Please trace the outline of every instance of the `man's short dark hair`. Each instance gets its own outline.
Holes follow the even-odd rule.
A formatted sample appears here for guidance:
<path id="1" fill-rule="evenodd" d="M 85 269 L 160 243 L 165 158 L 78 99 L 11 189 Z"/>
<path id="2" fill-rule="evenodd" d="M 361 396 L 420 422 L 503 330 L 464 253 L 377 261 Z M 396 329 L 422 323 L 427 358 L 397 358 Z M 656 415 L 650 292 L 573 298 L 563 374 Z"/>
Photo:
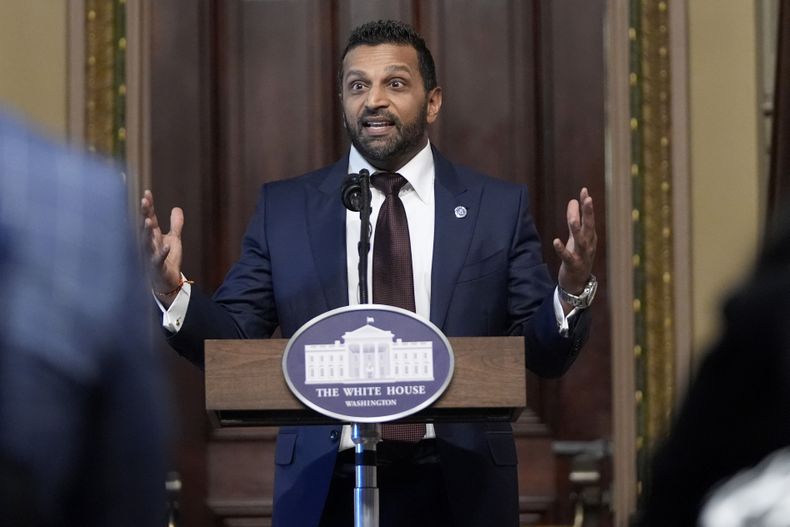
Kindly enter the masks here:
<path id="1" fill-rule="evenodd" d="M 378 45 L 385 44 L 404 45 L 413 47 L 417 51 L 420 72 L 426 92 L 431 90 L 437 86 L 434 60 L 422 36 L 409 25 L 402 22 L 390 20 L 379 20 L 366 23 L 355 28 L 350 35 L 345 49 L 342 54 L 338 77 L 338 82 L 342 92 L 343 61 L 350 50 L 360 45 Z"/>

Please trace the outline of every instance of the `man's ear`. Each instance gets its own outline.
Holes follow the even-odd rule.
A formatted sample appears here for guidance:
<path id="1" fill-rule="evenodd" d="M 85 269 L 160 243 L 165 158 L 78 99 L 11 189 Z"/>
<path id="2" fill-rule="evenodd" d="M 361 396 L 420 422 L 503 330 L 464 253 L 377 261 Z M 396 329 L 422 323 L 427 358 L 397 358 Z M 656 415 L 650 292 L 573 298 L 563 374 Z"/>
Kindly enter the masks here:
<path id="1" fill-rule="evenodd" d="M 427 96 L 427 123 L 430 124 L 434 122 L 437 118 L 442 104 L 442 88 L 437 86 L 430 91 Z"/>

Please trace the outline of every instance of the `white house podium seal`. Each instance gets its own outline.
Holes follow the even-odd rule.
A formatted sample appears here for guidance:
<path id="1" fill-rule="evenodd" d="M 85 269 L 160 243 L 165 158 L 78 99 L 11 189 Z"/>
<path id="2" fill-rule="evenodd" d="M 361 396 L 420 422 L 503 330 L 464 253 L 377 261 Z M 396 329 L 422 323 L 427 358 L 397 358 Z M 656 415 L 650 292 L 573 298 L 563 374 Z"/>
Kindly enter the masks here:
<path id="1" fill-rule="evenodd" d="M 286 383 L 300 401 L 317 412 L 346 422 L 379 423 L 400 419 L 426 408 L 439 398 L 450 383 L 454 366 L 454 356 L 448 340 L 436 326 L 412 312 L 396 307 L 374 304 L 364 304 L 335 309 L 313 319 L 300 328 L 287 343 L 282 362 Z"/>

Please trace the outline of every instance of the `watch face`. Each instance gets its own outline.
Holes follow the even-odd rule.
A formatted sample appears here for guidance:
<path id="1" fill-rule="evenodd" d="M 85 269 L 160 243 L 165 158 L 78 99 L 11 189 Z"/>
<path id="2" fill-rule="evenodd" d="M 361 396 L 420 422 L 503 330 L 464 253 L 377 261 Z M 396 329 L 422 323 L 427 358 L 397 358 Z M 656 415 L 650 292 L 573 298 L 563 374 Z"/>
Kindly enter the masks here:
<path id="1" fill-rule="evenodd" d="M 593 277 L 588 283 L 585 288 L 584 295 L 585 307 L 589 306 L 589 305 L 593 300 L 597 290 L 597 280 Z"/>
<path id="2" fill-rule="evenodd" d="M 594 298 L 597 288 L 597 279 L 593 276 L 587 283 L 580 295 L 572 295 L 560 287 L 561 296 L 565 301 L 575 307 L 582 308 L 588 307 Z"/>

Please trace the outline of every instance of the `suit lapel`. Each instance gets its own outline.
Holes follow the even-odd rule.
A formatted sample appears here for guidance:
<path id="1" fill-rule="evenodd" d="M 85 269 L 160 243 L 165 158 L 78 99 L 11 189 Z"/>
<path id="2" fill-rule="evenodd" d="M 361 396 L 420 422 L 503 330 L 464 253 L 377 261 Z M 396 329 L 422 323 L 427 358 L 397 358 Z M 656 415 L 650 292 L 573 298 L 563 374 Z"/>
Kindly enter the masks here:
<path id="1" fill-rule="evenodd" d="M 435 171 L 435 223 L 431 291 L 431 321 L 440 328 L 443 328 L 458 275 L 465 261 L 478 216 L 481 191 L 481 186 L 468 187 L 460 179 L 453 165 L 434 149 Z M 465 207 L 466 216 L 459 218 L 456 212 L 457 207 Z"/>
<path id="2" fill-rule="evenodd" d="M 457 278 L 464 264 L 477 220 L 482 189 L 478 186 L 469 187 L 461 181 L 453 165 L 434 149 L 435 172 L 435 224 L 432 271 L 430 320 L 439 327 L 443 327 Z M 330 168 L 319 185 L 308 190 L 306 202 L 309 234 L 313 258 L 321 283 L 328 310 L 348 304 L 348 289 L 345 228 L 346 211 L 340 201 L 340 188 L 347 174 L 348 160 L 346 156 Z M 466 217 L 458 218 L 455 211 L 458 206 L 466 208 Z"/>
<path id="3" fill-rule="evenodd" d="M 309 234 L 314 263 L 320 279 L 328 309 L 344 306 L 348 304 L 348 297 L 345 226 L 346 210 L 341 203 L 340 194 L 341 185 L 347 174 L 348 160 L 347 155 L 331 167 L 317 187 L 308 189 L 306 202 Z"/>

